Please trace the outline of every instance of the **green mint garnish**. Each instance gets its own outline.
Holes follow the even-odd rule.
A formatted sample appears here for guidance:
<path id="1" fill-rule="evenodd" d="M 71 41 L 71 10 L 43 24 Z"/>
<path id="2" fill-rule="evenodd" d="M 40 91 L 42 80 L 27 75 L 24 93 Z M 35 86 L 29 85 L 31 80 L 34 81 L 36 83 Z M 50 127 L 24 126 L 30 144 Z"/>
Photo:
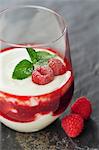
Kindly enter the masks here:
<path id="1" fill-rule="evenodd" d="M 31 60 L 33 63 L 34 65 L 37 61 L 37 53 L 34 49 L 30 48 L 26 48 L 29 55 L 31 59 Z"/>
<path id="2" fill-rule="evenodd" d="M 49 61 L 47 60 L 56 56 L 54 55 L 44 51 L 37 51 L 37 54 L 38 60 Z"/>
<path id="3" fill-rule="evenodd" d="M 48 64 L 48 60 L 51 58 L 55 57 L 56 55 L 51 54 L 45 51 L 37 51 L 37 53 L 34 49 L 30 48 L 26 48 L 27 51 L 30 57 L 31 61 L 30 63 L 30 61 L 25 59 L 19 62 L 16 66 L 12 75 L 12 78 L 15 79 L 21 80 L 26 78 L 30 76 L 31 74 L 32 76 L 32 71 L 34 70 L 34 66 L 36 69 L 36 67 L 46 65 Z"/>
<path id="4" fill-rule="evenodd" d="M 40 66 L 43 66 L 48 65 L 48 61 L 43 60 L 39 60 L 35 65 L 34 63 L 34 68 L 36 68 Z"/>
<path id="5" fill-rule="evenodd" d="M 34 49 L 30 48 L 26 48 L 29 55 L 31 59 L 31 60 L 33 63 L 34 64 L 39 61 L 44 61 L 42 62 L 46 61 L 51 58 L 55 57 L 55 55 L 49 53 L 44 51 L 37 51 L 37 53 Z"/>
<path id="6" fill-rule="evenodd" d="M 32 74 L 33 68 L 33 64 L 29 61 L 25 59 L 23 60 L 17 64 L 15 68 L 13 73 L 12 78 L 15 79 L 21 80 L 26 78 L 30 76 Z"/>

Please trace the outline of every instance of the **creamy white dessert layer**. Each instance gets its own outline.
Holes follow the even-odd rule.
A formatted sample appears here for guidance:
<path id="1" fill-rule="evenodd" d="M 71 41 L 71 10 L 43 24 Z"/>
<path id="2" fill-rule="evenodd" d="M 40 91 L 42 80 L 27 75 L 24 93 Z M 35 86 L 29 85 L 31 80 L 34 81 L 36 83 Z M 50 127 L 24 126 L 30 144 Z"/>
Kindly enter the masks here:
<path id="1" fill-rule="evenodd" d="M 23 123 L 17 122 L 12 121 L 5 118 L 1 116 L 0 117 L 0 121 L 5 125 L 10 128 L 20 132 L 33 132 L 38 131 L 44 128 L 50 124 L 59 117 L 57 116 L 52 116 L 52 113 L 48 113 L 50 114 L 39 116 L 38 114 L 38 119 L 34 121 L 30 122 Z"/>
<path id="2" fill-rule="evenodd" d="M 16 65 L 21 61 L 24 59 L 26 59 L 30 60 L 29 56 L 25 48 L 17 48 L 10 50 L 0 53 L 0 69 L 1 67 L 0 76 L 0 90 L 11 94 L 20 95 L 20 96 L 22 95 L 26 96 L 33 95 L 31 96 L 46 94 L 44 93 L 49 93 L 55 90 L 60 87 L 65 83 L 68 81 L 71 76 L 71 71 L 67 71 L 65 74 L 58 76 L 55 77 L 53 81 L 48 84 L 44 85 L 38 85 L 32 82 L 32 80 L 31 76 L 27 78 L 22 80 L 18 80 L 12 79 L 12 74 Z M 49 51 L 44 49 L 35 49 L 38 51 L 47 51 L 51 53 L 53 53 Z M 58 58 L 62 61 L 62 60 L 59 56 Z"/>

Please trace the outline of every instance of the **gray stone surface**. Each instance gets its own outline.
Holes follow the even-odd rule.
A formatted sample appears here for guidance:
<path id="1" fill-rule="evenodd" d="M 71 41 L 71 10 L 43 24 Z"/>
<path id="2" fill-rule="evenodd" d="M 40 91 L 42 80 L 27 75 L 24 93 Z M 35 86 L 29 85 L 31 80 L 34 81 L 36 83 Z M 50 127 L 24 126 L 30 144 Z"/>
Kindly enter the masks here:
<path id="1" fill-rule="evenodd" d="M 60 119 L 59 119 L 51 125 L 45 129 L 37 133 L 25 134 L 15 132 L 2 125 L 0 127 L 0 150 L 80 150 L 78 149 L 87 150 L 99 150 L 99 1 L 97 0 L 41 0 L 9 0 L 11 1 L 5 0 L 0 0 L 0 8 L 1 10 L 9 5 L 10 6 L 17 4 L 33 4 L 45 6 L 57 11 L 59 13 L 65 18 L 68 23 L 69 27 L 69 35 L 71 51 L 72 61 L 74 70 L 75 78 L 75 88 L 73 100 L 80 96 L 84 95 L 92 100 L 93 109 L 93 113 L 91 119 L 85 124 L 85 128 L 83 133 L 77 138 L 73 140 L 68 138 L 65 134 L 60 125 Z"/>

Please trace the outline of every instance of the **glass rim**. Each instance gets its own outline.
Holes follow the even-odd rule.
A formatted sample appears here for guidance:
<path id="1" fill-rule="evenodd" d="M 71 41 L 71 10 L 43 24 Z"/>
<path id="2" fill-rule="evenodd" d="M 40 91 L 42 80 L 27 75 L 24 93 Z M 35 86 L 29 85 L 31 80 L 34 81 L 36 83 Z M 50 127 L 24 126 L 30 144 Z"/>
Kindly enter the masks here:
<path id="1" fill-rule="evenodd" d="M 42 44 L 35 44 L 35 48 L 37 46 L 38 47 L 42 47 L 49 46 L 49 45 L 54 43 L 58 41 L 61 37 L 64 37 L 62 36 L 66 33 L 67 29 L 67 25 L 63 17 L 55 11 L 46 7 L 41 6 L 37 5 L 17 5 L 13 7 L 8 7 L 4 9 L 1 11 L 0 12 L 0 16 L 5 13 L 11 10 L 13 10 L 19 8 L 35 8 L 36 10 L 36 8 L 44 10 L 56 15 L 56 16 L 60 18 L 60 19 L 63 24 L 63 29 L 61 35 L 55 39 L 49 42 Z M 15 47 L 34 47 L 34 43 L 33 45 L 31 44 L 25 44 L 27 45 L 22 44 L 18 44 L 9 42 L 5 40 L 0 37 L 0 42 L 6 43 L 8 45 Z"/>

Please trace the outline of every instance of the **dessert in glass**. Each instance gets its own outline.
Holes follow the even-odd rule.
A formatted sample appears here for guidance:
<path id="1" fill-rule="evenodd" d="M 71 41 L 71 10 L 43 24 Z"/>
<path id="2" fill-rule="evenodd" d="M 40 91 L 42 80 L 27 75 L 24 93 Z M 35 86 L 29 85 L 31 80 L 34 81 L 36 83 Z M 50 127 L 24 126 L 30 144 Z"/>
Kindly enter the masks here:
<path id="1" fill-rule="evenodd" d="M 11 8 L 6 9 L 0 13 L 0 69 L 1 67 L 0 76 L 0 121 L 8 127 L 17 131 L 22 132 L 31 132 L 38 131 L 44 128 L 50 124 L 55 120 L 65 111 L 69 104 L 71 100 L 73 93 L 74 85 L 74 81 L 71 62 L 70 56 L 70 52 L 67 27 L 63 19 L 60 15 L 53 11 L 49 9 L 43 7 L 37 6 L 18 6 Z"/>

